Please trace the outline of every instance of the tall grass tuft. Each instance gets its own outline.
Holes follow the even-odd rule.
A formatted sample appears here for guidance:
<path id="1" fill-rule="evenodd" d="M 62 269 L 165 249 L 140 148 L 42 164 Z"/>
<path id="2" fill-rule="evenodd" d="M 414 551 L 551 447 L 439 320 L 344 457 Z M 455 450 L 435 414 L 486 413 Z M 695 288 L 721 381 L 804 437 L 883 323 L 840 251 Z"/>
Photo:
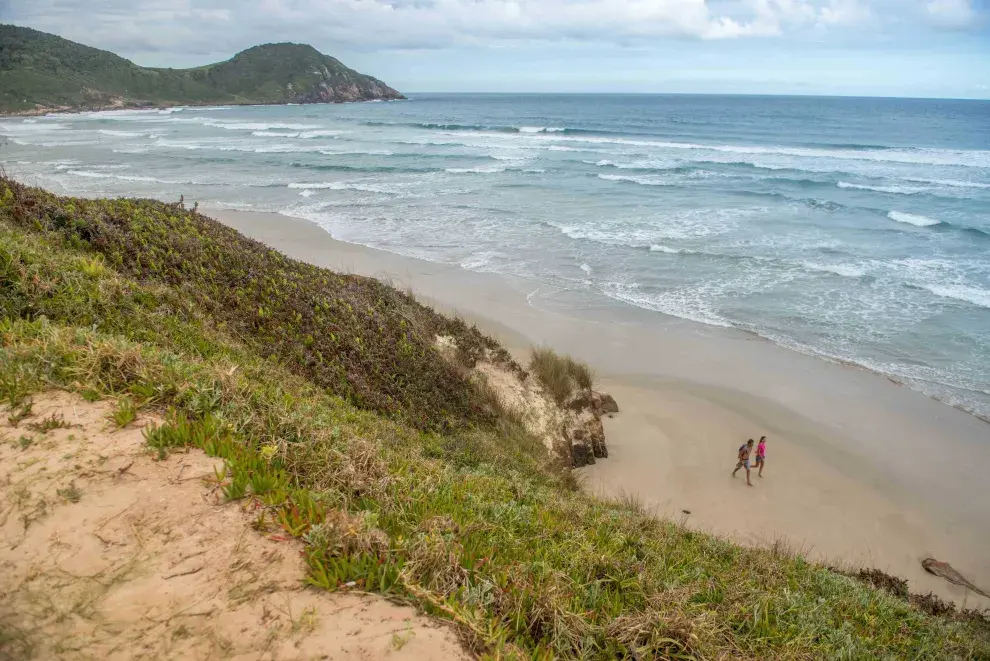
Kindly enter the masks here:
<path id="1" fill-rule="evenodd" d="M 563 406 L 570 397 L 578 390 L 590 390 L 593 384 L 594 378 L 593 372 L 587 364 L 576 360 L 567 355 L 561 355 L 548 347 L 533 348 L 529 367 L 531 371 L 545 390 L 558 405 Z"/>

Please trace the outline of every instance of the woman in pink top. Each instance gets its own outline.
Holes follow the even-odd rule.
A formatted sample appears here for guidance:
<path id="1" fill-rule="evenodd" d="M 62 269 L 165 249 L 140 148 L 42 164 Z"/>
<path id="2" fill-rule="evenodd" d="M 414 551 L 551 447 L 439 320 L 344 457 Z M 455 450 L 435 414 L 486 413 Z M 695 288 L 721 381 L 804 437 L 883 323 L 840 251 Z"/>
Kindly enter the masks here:
<path id="1" fill-rule="evenodd" d="M 765 455 L 766 437 L 762 436 L 759 441 L 756 452 L 756 459 L 755 461 L 756 465 L 759 469 L 758 476 L 762 478 L 762 473 L 765 463 Z"/>

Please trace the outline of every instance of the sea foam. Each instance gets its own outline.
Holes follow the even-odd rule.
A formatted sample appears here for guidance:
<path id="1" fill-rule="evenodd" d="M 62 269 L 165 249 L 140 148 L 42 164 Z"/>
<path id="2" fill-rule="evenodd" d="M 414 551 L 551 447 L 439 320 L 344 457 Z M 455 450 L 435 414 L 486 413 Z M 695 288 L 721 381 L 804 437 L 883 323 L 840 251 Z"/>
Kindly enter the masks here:
<path id="1" fill-rule="evenodd" d="M 629 176 L 600 173 L 596 176 L 602 180 L 622 182 L 628 182 L 646 186 L 664 186 L 673 185 L 668 182 L 639 176 Z"/>
<path id="2" fill-rule="evenodd" d="M 507 167 L 501 166 L 477 166 L 479 167 L 467 168 L 446 168 L 444 172 L 455 174 L 492 174 L 504 172 Z"/>
<path id="3" fill-rule="evenodd" d="M 913 225 L 919 227 L 925 227 L 937 225 L 942 221 L 921 215 L 895 211 L 891 211 L 886 215 L 892 220 L 902 223 Z"/>
<path id="4" fill-rule="evenodd" d="M 923 285 L 925 289 L 936 295 L 941 297 L 954 299 L 972 304 L 984 308 L 990 308 L 990 290 L 980 288 L 971 286 L 954 284 L 946 285 L 932 285 Z"/>
<path id="5" fill-rule="evenodd" d="M 883 193 L 896 194 L 911 195 L 923 192 L 922 189 L 900 186 L 875 186 L 851 183 L 843 181 L 839 181 L 837 185 L 839 188 L 877 192 Z"/>
<path id="6" fill-rule="evenodd" d="M 142 176 L 115 174 L 104 172 L 97 172 L 78 170 L 67 170 L 68 174 L 84 178 L 103 179 L 109 179 L 132 182 L 139 182 L 169 184 L 194 184 L 190 181 L 181 182 L 158 179 L 158 178 Z"/>

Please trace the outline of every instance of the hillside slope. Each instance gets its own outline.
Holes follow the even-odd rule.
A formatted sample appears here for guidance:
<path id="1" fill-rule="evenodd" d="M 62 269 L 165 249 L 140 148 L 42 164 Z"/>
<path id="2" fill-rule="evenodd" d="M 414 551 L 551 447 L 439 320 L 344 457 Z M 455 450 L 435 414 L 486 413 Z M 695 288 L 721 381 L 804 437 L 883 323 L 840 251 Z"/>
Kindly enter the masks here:
<path id="1" fill-rule="evenodd" d="M 158 420 L 142 434 L 146 451 L 161 461 L 196 447 L 225 462 L 214 474 L 215 489 L 250 513 L 253 527 L 266 534 L 302 540 L 308 583 L 316 589 L 381 593 L 454 623 L 473 652 L 495 659 L 990 659 L 990 623 L 979 614 L 958 613 L 934 600 L 907 599 L 813 564 L 782 547 L 746 548 L 652 515 L 632 502 L 607 502 L 588 496 L 498 399 L 468 375 L 476 364 L 494 361 L 509 371 L 521 372 L 493 340 L 381 283 L 295 262 L 181 205 L 144 200 L 87 200 L 62 197 L 0 177 L 0 407 L 10 427 L 3 456 L 18 457 L 77 430 L 58 430 L 72 420 L 40 416 L 33 408 L 64 390 L 90 401 L 107 400 L 107 426 L 125 427 L 137 418 Z M 0 598 L 0 658 L 19 650 L 28 659 L 40 636 L 70 635 L 75 618 L 54 618 L 43 631 L 20 602 Z M 53 503 L 12 490 L 16 498 L 0 498 L 0 520 L 15 528 L 49 525 Z M 55 495 L 70 501 L 91 498 L 84 483 L 67 484 Z M 15 593 L 10 573 L 0 571 L 0 597 Z M 148 655 L 168 656 L 163 635 Z M 9 460 L 10 470 L 30 470 L 30 461 Z M 448 356 L 437 350 L 437 335 L 447 337 Z M 77 659 L 98 653 L 84 648 Z"/>
<path id="2" fill-rule="evenodd" d="M 322 54 L 310 46 L 294 44 L 268 44 L 245 50 L 227 61 L 190 69 L 159 69 L 142 67 L 114 54 L 31 29 L 9 25 L 0 25 L 0 112 L 22 112 L 40 109 L 92 109 L 113 107 L 218 104 L 324 103 L 403 98 L 401 94 L 378 80 L 350 69 L 334 58 Z"/>

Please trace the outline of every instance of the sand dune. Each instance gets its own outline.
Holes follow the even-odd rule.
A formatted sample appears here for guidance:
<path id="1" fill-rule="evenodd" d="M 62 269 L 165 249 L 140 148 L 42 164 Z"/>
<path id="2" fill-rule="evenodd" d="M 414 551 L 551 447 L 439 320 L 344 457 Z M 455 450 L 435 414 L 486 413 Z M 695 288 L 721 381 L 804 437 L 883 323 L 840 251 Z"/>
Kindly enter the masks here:
<path id="1" fill-rule="evenodd" d="M 615 396 L 623 412 L 605 423 L 610 457 L 583 471 L 588 488 L 608 494 L 627 494 L 673 518 L 687 517 L 689 524 L 751 544 L 782 542 L 832 564 L 873 567 L 907 578 L 911 591 L 934 593 L 968 607 L 990 607 L 990 601 L 924 571 L 920 561 L 929 556 L 948 562 L 977 585 L 990 586 L 990 481 L 990 425 L 871 372 L 796 353 L 742 332 L 709 327 L 618 304 L 600 308 L 581 307 L 563 289 L 414 259 L 336 241 L 312 222 L 272 214 L 216 212 L 212 216 L 293 257 L 324 266 L 390 280 L 444 310 L 464 315 L 522 355 L 530 346 L 547 343 L 590 363 L 601 375 L 601 387 Z M 748 490 L 743 476 L 730 477 L 738 444 L 761 435 L 769 436 L 766 476 Z"/>

